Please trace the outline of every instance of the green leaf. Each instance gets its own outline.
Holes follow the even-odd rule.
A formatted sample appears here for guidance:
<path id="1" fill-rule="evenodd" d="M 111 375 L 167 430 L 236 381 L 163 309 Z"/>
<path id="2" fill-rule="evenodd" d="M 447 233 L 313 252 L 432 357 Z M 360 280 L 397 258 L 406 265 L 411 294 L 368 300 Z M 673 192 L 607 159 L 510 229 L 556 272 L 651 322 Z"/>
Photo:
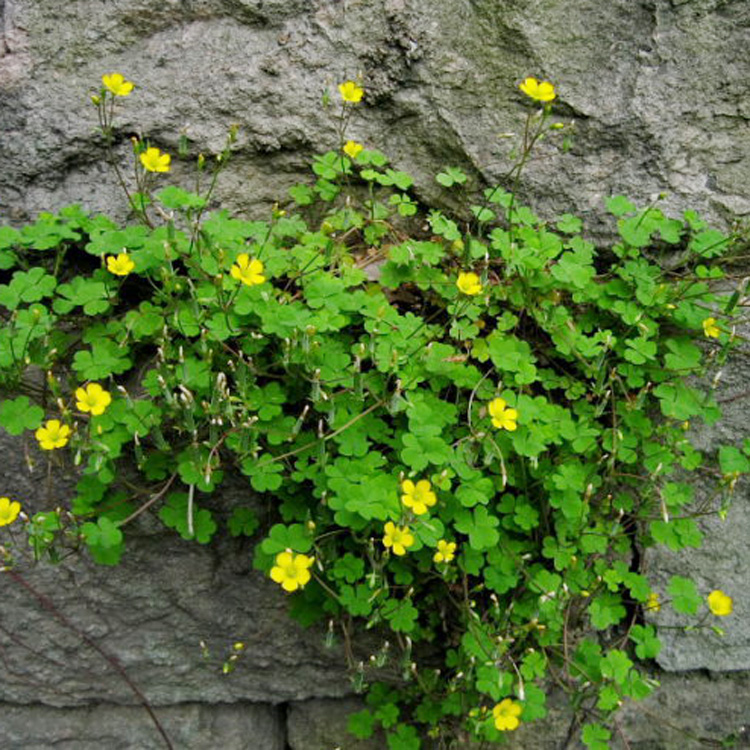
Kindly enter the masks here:
<path id="1" fill-rule="evenodd" d="M 680 421 L 688 420 L 692 417 L 702 414 L 705 407 L 703 395 L 695 389 L 691 388 L 679 380 L 675 383 L 662 383 L 653 390 L 659 401 L 662 414 Z"/>
<path id="2" fill-rule="evenodd" d="M 392 629 L 397 632 L 412 632 L 415 628 L 419 613 L 409 600 L 405 599 L 401 601 L 393 599 L 388 599 L 381 609 L 381 613 L 389 622 Z"/>
<path id="3" fill-rule="evenodd" d="M 527 342 L 509 334 L 500 333 L 496 331 L 489 335 L 486 340 L 490 357 L 494 365 L 500 370 L 514 374 L 514 380 L 517 385 L 525 385 L 534 382 L 537 378 L 537 370 L 533 363 L 536 361 L 530 346 Z"/>
<path id="4" fill-rule="evenodd" d="M 437 174 L 435 178 L 437 182 L 445 187 L 451 187 L 455 184 L 463 185 L 467 181 L 467 177 L 463 171 L 455 167 L 446 167 L 444 171 Z"/>
<path id="5" fill-rule="evenodd" d="M 395 732 L 389 732 L 387 738 L 388 750 L 420 750 L 421 746 L 421 742 L 418 736 L 416 729 L 411 725 L 399 724 Z"/>
<path id="6" fill-rule="evenodd" d="M 83 380 L 102 380 L 113 374 L 120 374 L 128 370 L 132 365 L 132 361 L 128 355 L 128 349 L 119 347 L 116 343 L 108 339 L 99 339 L 93 343 L 91 351 L 85 350 L 76 352 L 73 359 L 73 368 Z"/>
<path id="7" fill-rule="evenodd" d="M 355 586 L 342 585 L 339 592 L 339 600 L 342 606 L 352 615 L 356 617 L 368 617 L 371 613 L 373 609 L 373 592 L 366 584 L 359 584 Z"/>
<path id="8" fill-rule="evenodd" d="M 609 741 L 611 738 L 611 732 L 602 725 L 597 723 L 593 723 L 584 725 L 582 733 L 582 740 L 589 750 L 609 750 Z"/>
<path id="9" fill-rule="evenodd" d="M 601 663 L 601 670 L 604 677 L 612 680 L 619 685 L 624 684 L 632 667 L 633 663 L 622 650 L 614 649 L 609 651 Z"/>
<path id="10" fill-rule="evenodd" d="M 248 458 L 243 461 L 241 467 L 244 474 L 250 477 L 252 487 L 259 492 L 274 491 L 280 488 L 282 484 L 284 467 L 280 462 L 271 462 L 269 454 L 262 454 L 257 458 Z"/>
<path id="11" fill-rule="evenodd" d="M 700 548 L 702 541 L 702 533 L 698 528 L 695 520 L 691 518 L 678 518 L 670 521 L 657 520 L 650 523 L 649 528 L 651 534 L 656 542 L 663 544 L 676 551 L 688 547 Z"/>
<path id="12" fill-rule="evenodd" d="M 558 231 L 568 234 L 580 234 L 582 227 L 582 223 L 581 219 L 571 214 L 567 213 L 559 217 L 555 225 Z"/>
<path id="13" fill-rule="evenodd" d="M 493 211 L 486 207 L 478 205 L 472 205 L 470 208 L 473 214 L 479 223 L 486 223 L 495 220 L 496 216 Z"/>
<path id="14" fill-rule="evenodd" d="M 302 206 L 310 205 L 314 200 L 314 191 L 309 186 L 302 184 L 298 184 L 288 188 L 288 193 L 297 204 L 297 205 Z"/>
<path id="15" fill-rule="evenodd" d="M 336 561 L 331 570 L 331 575 L 336 578 L 345 580 L 350 583 L 354 583 L 362 578 L 364 574 L 365 566 L 364 562 L 350 553 L 347 553 Z"/>
<path id="16" fill-rule="evenodd" d="M 271 529 L 267 538 L 262 542 L 261 547 L 262 551 L 269 555 L 275 555 L 288 549 L 292 550 L 299 553 L 307 553 L 313 546 L 310 534 L 302 524 L 293 524 L 289 525 L 281 524 L 276 524 Z"/>
<path id="17" fill-rule="evenodd" d="M 456 223 L 451 220 L 446 218 L 441 212 L 434 210 L 429 215 L 428 220 L 434 233 L 442 236 L 450 242 L 456 241 L 461 239 L 461 234 Z"/>
<path id="18" fill-rule="evenodd" d="M 715 229 L 708 229 L 699 233 L 693 237 L 689 244 L 689 249 L 704 258 L 712 258 L 720 256 L 725 252 L 729 245 L 730 238 Z"/>
<path id="19" fill-rule="evenodd" d="M 347 721 L 347 728 L 348 732 L 359 739 L 368 739 L 373 735 L 375 727 L 375 719 L 372 713 L 369 709 L 364 709 L 360 711 L 350 714 Z"/>
<path id="20" fill-rule="evenodd" d="M 324 154 L 315 156 L 312 169 L 315 174 L 326 180 L 335 180 L 341 173 L 351 173 L 350 162 L 335 151 L 329 151 Z"/>
<path id="21" fill-rule="evenodd" d="M 194 539 L 201 544 L 207 544 L 211 539 L 217 528 L 211 513 L 205 509 L 200 509 L 194 504 L 192 510 L 193 532 L 191 533 L 189 526 L 189 503 L 187 493 L 170 493 L 165 506 L 160 509 L 159 517 L 166 526 L 176 530 L 182 538 L 187 540 Z"/>
<path id="22" fill-rule="evenodd" d="M 441 466 L 449 462 L 452 457 L 452 450 L 446 441 L 439 437 L 426 435 L 416 435 L 408 433 L 403 435 L 401 439 L 404 446 L 400 454 L 402 461 L 415 470 L 420 471 L 430 463 L 436 466 Z"/>
<path id="23" fill-rule="evenodd" d="M 23 244 L 37 250 L 46 250 L 58 247 L 66 240 L 80 240 L 80 234 L 59 217 L 47 212 L 42 212 L 35 223 L 26 226 L 21 230 Z"/>
<path id="24" fill-rule="evenodd" d="M 28 272 L 16 271 L 9 285 L 0 285 L 0 304 L 11 310 L 16 309 L 21 302 L 27 303 L 35 302 L 47 297 L 51 296 L 57 285 L 55 277 L 46 273 L 43 268 L 37 266 L 32 268 Z"/>
<path id="25" fill-rule="evenodd" d="M 98 518 L 97 523 L 89 522 L 82 525 L 80 529 L 88 546 L 97 546 L 105 548 L 114 547 L 122 543 L 123 535 L 115 523 L 110 519 L 105 516 Z"/>
<path id="26" fill-rule="evenodd" d="M 72 502 L 71 507 L 72 512 L 77 515 L 86 515 L 92 513 L 95 507 L 104 497 L 109 485 L 102 482 L 97 476 L 91 475 L 86 475 L 81 478 L 76 485 L 76 489 L 77 493 Z"/>
<path id="27" fill-rule="evenodd" d="M 592 624 L 597 630 L 603 630 L 620 622 L 628 614 L 622 603 L 622 599 L 618 594 L 610 592 L 606 592 L 599 595 L 592 600 L 588 609 Z"/>
<path id="28" fill-rule="evenodd" d="M 635 651 L 639 659 L 653 659 L 657 657 L 661 649 L 661 642 L 657 636 L 655 627 L 651 625 L 635 625 L 631 628 L 630 635 L 630 639 L 636 644 Z"/>
<path id="29" fill-rule="evenodd" d="M 90 544 L 87 545 L 89 553 L 94 561 L 98 564 L 111 566 L 118 565 L 124 551 L 124 541 L 118 545 L 106 547 Z"/>
<path id="30" fill-rule="evenodd" d="M 33 430 L 40 426 L 44 417 L 44 412 L 41 407 L 31 404 L 28 396 L 20 396 L 14 399 L 3 401 L 0 405 L 0 424 L 10 435 L 20 435 L 26 430 Z"/>
<path id="31" fill-rule="evenodd" d="M 671 604 L 674 610 L 679 613 L 689 615 L 693 615 L 697 613 L 702 603 L 702 599 L 698 593 L 695 582 L 690 579 L 680 576 L 672 576 L 666 592 L 671 596 Z"/>
<path id="32" fill-rule="evenodd" d="M 17 246 L 21 243 L 21 236 L 17 229 L 7 226 L 0 226 L 0 250 L 5 251 L 13 248 Z M 6 270 L 4 267 L 2 270 Z"/>
<path id="33" fill-rule="evenodd" d="M 179 475 L 184 484 L 193 485 L 203 492 L 212 492 L 221 481 L 223 477 L 223 472 L 217 469 L 219 457 L 212 453 L 206 445 L 197 446 L 191 445 L 181 451 L 177 458 Z"/>
<path id="34" fill-rule="evenodd" d="M 615 216 L 619 217 L 628 213 L 632 213 L 636 211 L 636 206 L 629 201 L 625 196 L 619 195 L 610 197 L 605 200 L 605 204 L 609 212 Z"/>
<path id="35" fill-rule="evenodd" d="M 600 688 L 596 707 L 603 711 L 611 711 L 618 707 L 622 700 L 620 694 L 615 686 L 611 684 L 605 684 Z"/>
<path id="36" fill-rule="evenodd" d="M 750 459 L 744 455 L 734 446 L 722 445 L 719 449 L 719 462 L 722 472 L 725 476 L 737 473 L 746 473 L 750 471 Z"/>
<path id="37" fill-rule="evenodd" d="M 228 521 L 228 527 L 232 537 L 243 536 L 252 537 L 259 526 L 260 522 L 255 512 L 250 508 L 240 506 L 233 509 L 232 514 Z"/>
<path id="38" fill-rule="evenodd" d="M 59 314 L 69 313 L 76 306 L 82 307 L 85 314 L 90 315 L 97 315 L 105 311 L 110 307 L 109 294 L 106 285 L 102 282 L 78 276 L 72 279 L 70 283 L 60 285 L 57 289 L 57 296 L 53 303 L 53 310 Z"/>
<path id="39" fill-rule="evenodd" d="M 156 193 L 156 197 L 166 208 L 174 210 L 200 208 L 206 205 L 206 200 L 198 194 L 190 192 L 175 186 L 167 186 Z"/>
<path id="40" fill-rule="evenodd" d="M 471 515 L 466 511 L 457 517 L 455 524 L 457 530 L 469 536 L 470 546 L 477 551 L 489 549 L 497 545 L 500 536 L 496 528 L 499 524 L 499 518 L 490 514 L 485 506 L 477 506 Z"/>

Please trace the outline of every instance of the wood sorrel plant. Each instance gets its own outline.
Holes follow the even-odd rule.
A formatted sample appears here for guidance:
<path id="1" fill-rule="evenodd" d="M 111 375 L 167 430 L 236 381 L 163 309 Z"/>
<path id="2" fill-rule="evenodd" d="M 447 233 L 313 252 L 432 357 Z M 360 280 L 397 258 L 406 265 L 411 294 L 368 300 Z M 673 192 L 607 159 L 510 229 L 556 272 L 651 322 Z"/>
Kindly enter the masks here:
<path id="1" fill-rule="evenodd" d="M 699 545 L 690 473 L 717 480 L 711 504 L 722 511 L 738 477 L 749 469 L 750 444 L 721 446 L 709 457 L 692 447 L 685 423 L 720 417 L 707 373 L 726 361 L 741 293 L 713 293 L 710 281 L 726 278 L 717 261 L 731 259 L 735 239 L 710 228 L 692 211 L 670 219 L 655 205 L 640 209 L 620 195 L 606 201 L 620 239 L 601 249 L 584 239 L 582 221 L 570 214 L 544 222 L 511 191 L 538 140 L 552 134 L 553 85 L 529 77 L 519 87 L 532 103 L 519 153 L 505 183 L 468 200 L 470 222 L 423 208 L 410 191 L 414 181 L 378 151 L 346 139 L 346 123 L 366 92 L 353 80 L 340 85 L 339 149 L 314 157 L 315 183 L 290 188 L 292 202 L 265 221 L 246 221 L 207 208 L 218 174 L 230 156 L 234 132 L 216 161 L 198 157 L 199 184 L 194 191 L 165 184 L 172 157 L 139 139 L 134 142 L 134 178 L 116 167 L 136 222 L 124 226 L 72 206 L 20 229 L 0 228 L 1 384 L 0 423 L 11 435 L 32 434 L 50 460 L 71 460 L 81 471 L 76 493 L 66 508 L 26 516 L 27 498 L 0 498 L 0 526 L 25 525 L 32 555 L 57 560 L 63 550 L 84 546 L 97 562 L 113 566 L 123 554 L 128 523 L 148 511 L 186 539 L 209 544 L 224 516 L 232 536 L 262 534 L 254 564 L 290 594 L 292 616 L 306 624 L 335 618 L 352 638 L 361 626 L 378 628 L 390 642 L 371 659 L 376 666 L 390 660 L 404 668 L 401 683 L 370 685 L 367 710 L 351 716 L 350 731 L 363 738 L 382 725 L 393 750 L 414 750 L 426 733 L 447 747 L 474 738 L 492 742 L 545 715 L 545 687 L 553 681 L 571 695 L 589 748 L 607 747 L 606 718 L 625 698 L 640 699 L 655 686 L 633 662 L 653 658 L 660 648 L 654 627 L 643 621 L 643 610 L 670 605 L 689 616 L 705 604 L 693 581 L 676 576 L 660 600 L 636 565 L 643 547 L 660 542 L 674 549 Z M 242 473 L 276 520 L 268 527 L 250 506 L 225 507 L 216 491 L 228 469 Z M 133 84 L 113 73 L 93 99 L 111 163 L 117 99 L 132 94 Z M 450 166 L 435 178 L 446 189 L 471 195 L 466 174 Z M 707 605 L 715 617 L 731 613 L 731 597 L 714 590 Z M 22 544 L 5 544 L 7 566 L 27 552 Z M 359 685 L 370 679 L 364 665 L 354 666 Z M 363 268 L 380 261 L 375 282 Z"/>

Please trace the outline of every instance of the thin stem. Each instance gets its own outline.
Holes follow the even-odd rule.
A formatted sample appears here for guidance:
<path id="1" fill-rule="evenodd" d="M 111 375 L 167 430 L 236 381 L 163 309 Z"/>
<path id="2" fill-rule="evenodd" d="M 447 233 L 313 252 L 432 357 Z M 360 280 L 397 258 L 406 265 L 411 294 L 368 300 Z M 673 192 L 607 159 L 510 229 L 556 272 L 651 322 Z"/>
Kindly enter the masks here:
<path id="1" fill-rule="evenodd" d="M 113 667 L 137 698 L 148 714 L 164 742 L 165 747 L 170 750 L 174 750 L 174 746 L 143 693 L 129 676 L 124 668 L 116 658 L 108 653 L 84 632 L 70 621 L 55 605 L 50 598 L 40 592 L 35 588 L 23 577 L 13 569 L 6 568 L 2 570 L 37 600 L 41 606 L 63 625 L 77 635 L 84 643 L 95 651 L 109 664 Z"/>

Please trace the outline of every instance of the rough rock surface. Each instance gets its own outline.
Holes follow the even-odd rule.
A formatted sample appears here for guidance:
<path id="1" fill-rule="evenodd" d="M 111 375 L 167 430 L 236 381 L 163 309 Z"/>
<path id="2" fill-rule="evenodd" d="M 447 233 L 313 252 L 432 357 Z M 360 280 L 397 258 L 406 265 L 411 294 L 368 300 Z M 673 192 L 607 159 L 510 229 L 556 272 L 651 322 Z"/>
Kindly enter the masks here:
<path id="1" fill-rule="evenodd" d="M 116 661 L 154 706 L 189 702 L 224 703 L 239 701 L 278 703 L 309 698 L 342 696 L 351 693 L 343 650 L 325 648 L 325 628 L 305 629 L 289 621 L 286 603 L 277 586 L 252 567 L 252 544 L 225 537 L 224 543 L 204 547 L 182 541 L 175 533 L 142 528 L 116 568 L 107 568 L 77 556 L 57 566 L 19 562 L 12 572 L 1 576 L 0 642 L 6 645 L 0 665 L 1 699 L 17 703 L 42 703 L 53 706 L 84 705 L 104 701 L 123 705 L 139 702 L 117 669 L 83 637 L 88 638 Z M 38 491 L 46 473 L 49 454 L 42 456 L 30 475 L 18 440 L 4 436 L 0 442 L 3 464 L 0 470 L 1 491 L 33 511 L 65 503 L 67 483 L 56 483 L 47 497 Z M 247 644 L 238 669 L 227 677 L 221 667 L 237 641 Z M 239 483 L 226 489 L 237 502 L 248 500 L 249 488 Z"/>
<path id="2" fill-rule="evenodd" d="M 166 744 L 143 708 L 102 703 L 82 708 L 53 708 L 39 704 L 17 705 L 0 703 L 3 719 L 0 728 L 0 745 L 15 750 L 48 750 L 51 746 L 58 750 L 163 750 Z M 230 705 L 185 704 L 155 709 L 159 722 L 177 750 L 206 750 L 220 748 L 227 750 L 286 750 L 284 710 L 265 705 L 238 703 Z"/>
<path id="3" fill-rule="evenodd" d="M 465 168 L 477 179 L 497 180 L 506 172 L 512 140 L 498 135 L 519 132 L 528 107 L 515 84 L 529 74 L 552 79 L 559 89 L 555 110 L 560 120 L 577 123 L 573 151 L 565 155 L 549 142 L 528 169 L 521 189 L 541 211 L 597 215 L 607 194 L 624 193 L 642 202 L 665 190 L 670 209 L 696 208 L 719 219 L 750 212 L 750 189 L 746 178 L 750 156 L 750 51 L 745 43 L 750 25 L 750 4 L 722 0 L 432 0 L 428 14 L 417 0 L 94 0 L 67 4 L 51 0 L 5 0 L 0 6 L 0 156 L 0 212 L 11 222 L 72 202 L 112 213 L 123 206 L 113 175 L 103 165 L 88 94 L 97 90 L 103 72 L 120 71 L 139 84 L 135 93 L 122 103 L 120 156 L 127 160 L 131 133 L 147 134 L 153 144 L 175 153 L 180 132 L 192 139 L 192 154 L 218 152 L 231 122 L 241 126 L 236 155 L 218 188 L 222 206 L 244 212 L 285 196 L 287 188 L 305 169 L 311 153 L 336 145 L 334 115 L 321 106 L 322 94 L 346 78 L 361 75 L 368 94 L 351 121 L 350 135 L 390 154 L 398 166 L 416 175 L 420 194 L 431 200 L 442 199 L 433 174 L 447 163 Z M 187 166 L 177 164 L 173 178 L 187 178 Z"/>
<path id="4" fill-rule="evenodd" d="M 613 737 L 612 748 L 619 750 L 697 750 L 701 748 L 723 746 L 741 748 L 750 747 L 750 680 L 747 675 L 712 675 L 698 672 L 689 674 L 657 674 L 661 687 L 650 698 L 637 703 L 627 702 L 618 716 L 617 731 Z M 358 710 L 363 704 L 358 700 L 334 701 L 323 699 L 291 704 L 287 715 L 288 741 L 291 750 L 384 750 L 387 746 L 381 737 L 360 741 L 353 740 L 345 732 L 346 719 L 340 708 L 350 711 Z M 565 696 L 557 690 L 548 697 L 548 717 L 520 728 L 507 737 L 507 750 L 581 750 L 584 746 L 578 741 L 576 732 L 570 733 L 572 715 Z M 459 750 L 483 750 L 481 746 L 462 744 Z"/>
<path id="5" fill-rule="evenodd" d="M 555 115 L 577 128 L 572 150 L 565 155 L 550 139 L 527 169 L 520 191 L 544 213 L 574 212 L 597 222 L 604 196 L 621 192 L 642 203 L 664 190 L 669 210 L 697 209 L 720 221 L 750 213 L 750 47 L 750 3 L 733 0 L 432 0 L 428 13 L 418 0 L 86 0 L 68 4 L 50 0 L 0 0 L 0 223 L 21 221 L 72 202 L 122 217 L 124 205 L 113 175 L 103 162 L 88 94 L 97 90 L 102 72 L 122 71 L 139 86 L 119 107 L 119 157 L 130 158 L 129 137 L 137 132 L 176 156 L 180 133 L 190 137 L 190 155 L 218 153 L 231 123 L 241 125 L 235 155 L 219 183 L 217 200 L 230 210 L 257 214 L 307 172 L 309 155 L 336 145 L 334 111 L 320 105 L 325 89 L 337 100 L 336 83 L 361 74 L 368 95 L 353 116 L 348 135 L 390 154 L 397 166 L 416 175 L 419 195 L 432 202 L 449 200 L 432 176 L 449 163 L 466 169 L 476 186 L 503 177 L 512 141 L 498 134 L 519 132 L 528 108 L 515 86 L 527 74 L 552 79 L 558 87 Z M 0 748 L 161 748 L 150 719 L 116 669 L 80 637 L 82 633 L 118 662 L 146 695 L 178 747 L 274 750 L 373 750 L 387 747 L 381 738 L 357 744 L 342 731 L 353 701 L 341 651 L 324 649 L 322 630 L 305 631 L 290 623 L 277 588 L 251 569 L 250 546 L 231 540 L 209 549 L 187 544 L 144 523 L 140 540 L 116 570 L 76 562 L 18 571 L 76 627 L 73 631 L 16 580 L 0 576 Z M 736 615 L 721 621 L 724 638 L 662 629 L 661 668 L 690 673 L 659 673 L 663 688 L 644 704 L 625 707 L 620 721 L 627 748 L 673 750 L 735 738 L 738 747 L 748 746 L 750 687 L 746 673 L 723 675 L 712 671 L 750 670 L 748 514 L 748 488 L 740 488 L 727 521 L 708 520 L 706 546 L 676 556 L 665 549 L 649 556 L 650 571 L 662 593 L 673 573 L 694 577 L 702 593 L 720 587 L 734 597 Z M 64 500 L 73 479 L 63 466 L 49 474 L 39 456 L 1 439 L 0 490 L 39 510 Z M 737 364 L 723 375 L 728 418 L 718 428 L 697 435 L 704 447 L 745 438 L 747 371 Z M 563 702 L 553 701 L 547 722 L 520 730 L 513 741 L 526 750 L 559 749 L 569 722 Z M 249 643 L 239 668 L 227 678 L 220 669 L 235 640 Z M 176 158 L 170 181 L 188 183 L 192 167 Z M 677 625 L 665 607 L 656 622 Z M 28 473 L 26 453 L 37 465 Z"/>

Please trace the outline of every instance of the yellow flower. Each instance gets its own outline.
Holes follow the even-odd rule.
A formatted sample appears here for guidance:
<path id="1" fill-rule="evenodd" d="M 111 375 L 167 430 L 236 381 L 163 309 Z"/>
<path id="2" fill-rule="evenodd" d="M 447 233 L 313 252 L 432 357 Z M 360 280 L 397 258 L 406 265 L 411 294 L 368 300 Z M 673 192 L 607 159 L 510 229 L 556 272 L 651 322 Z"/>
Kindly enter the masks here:
<path id="1" fill-rule="evenodd" d="M 7 497 L 0 497 L 0 526 L 5 526 L 14 522 L 20 513 L 21 507 L 20 503 L 16 501 L 12 501 Z"/>
<path id="2" fill-rule="evenodd" d="M 355 103 L 359 103 L 363 97 L 364 91 L 358 84 L 350 80 L 339 85 L 338 88 L 341 96 L 344 102 Z"/>
<path id="3" fill-rule="evenodd" d="M 94 416 L 102 415 L 112 400 L 110 393 L 105 390 L 97 383 L 91 383 L 84 388 L 78 388 L 75 393 L 77 401 L 76 405 L 82 412 L 89 412 Z"/>
<path id="4" fill-rule="evenodd" d="M 500 731 L 512 731 L 518 728 L 520 722 L 519 717 L 522 712 L 522 705 L 507 697 L 493 707 L 493 712 L 495 728 Z"/>
<path id="5" fill-rule="evenodd" d="M 311 577 L 309 570 L 315 560 L 303 554 L 295 554 L 289 549 L 278 554 L 275 559 L 275 565 L 269 573 L 272 580 L 280 584 L 285 591 L 292 592 L 304 587 L 309 581 Z"/>
<path id="6" fill-rule="evenodd" d="M 442 539 L 437 542 L 437 550 L 433 557 L 433 562 L 438 563 L 444 562 L 447 563 L 454 559 L 457 546 L 455 542 L 448 542 Z"/>
<path id="7" fill-rule="evenodd" d="M 131 82 L 126 80 L 122 74 L 118 73 L 111 73 L 102 76 L 102 84 L 114 95 L 123 97 L 128 96 L 132 91 L 135 85 Z"/>
<path id="8" fill-rule="evenodd" d="M 555 99 L 556 95 L 553 83 L 545 81 L 540 82 L 535 77 L 527 77 L 519 86 L 520 90 L 532 99 L 542 102 L 550 102 Z"/>
<path id="9" fill-rule="evenodd" d="M 44 426 L 37 429 L 35 433 L 35 437 L 39 442 L 41 448 L 45 450 L 51 450 L 64 447 L 68 442 L 71 432 L 71 428 L 66 425 L 62 425 L 59 420 L 48 420 Z"/>
<path id="10" fill-rule="evenodd" d="M 461 292 L 468 295 L 476 295 L 482 292 L 482 287 L 478 275 L 472 272 L 460 272 L 456 281 L 456 285 Z"/>
<path id="11" fill-rule="evenodd" d="M 392 548 L 395 555 L 400 556 L 406 554 L 406 549 L 414 544 L 414 537 L 411 533 L 408 526 L 399 527 L 392 522 L 387 522 L 384 528 L 385 534 L 383 540 L 383 544 L 388 548 Z"/>
<path id="12" fill-rule="evenodd" d="M 660 599 L 659 594 L 655 592 L 651 592 L 648 596 L 645 606 L 645 610 L 655 612 L 659 612 L 661 608 Z"/>
<path id="13" fill-rule="evenodd" d="M 343 147 L 344 153 L 352 159 L 356 159 L 360 152 L 362 152 L 364 148 L 362 144 L 349 140 Z"/>
<path id="14" fill-rule="evenodd" d="M 238 256 L 236 262 L 230 269 L 231 276 L 246 285 L 251 286 L 263 283 L 266 279 L 263 275 L 264 268 L 262 262 L 256 259 L 250 259 L 248 254 L 243 253 Z"/>
<path id="15" fill-rule="evenodd" d="M 733 610 L 733 599 L 720 590 L 714 590 L 708 595 L 707 600 L 710 611 L 716 616 L 726 616 L 731 614 Z"/>
<path id="16" fill-rule="evenodd" d="M 518 410 L 511 408 L 506 408 L 507 404 L 505 400 L 501 398 L 495 398 L 489 405 L 488 409 L 491 417 L 493 426 L 499 429 L 505 429 L 509 431 L 515 431 L 517 427 Z"/>
<path id="17" fill-rule="evenodd" d="M 141 163 L 146 170 L 150 172 L 166 172 L 170 171 L 171 156 L 166 153 L 162 153 L 157 147 L 150 147 L 140 154 L 140 159 Z"/>
<path id="18" fill-rule="evenodd" d="M 434 506 L 437 501 L 436 495 L 432 490 L 429 480 L 420 480 L 415 484 L 410 480 L 405 480 L 402 484 L 403 495 L 402 496 L 402 502 L 407 508 L 411 508 L 416 515 L 421 515 L 427 513 L 428 507 Z"/>
<path id="19" fill-rule="evenodd" d="M 721 331 L 717 324 L 716 318 L 711 317 L 707 317 L 702 323 L 704 334 L 706 337 L 719 338 Z"/>
<path id="20" fill-rule="evenodd" d="M 126 276 L 134 270 L 135 264 L 127 253 L 121 253 L 116 256 L 108 256 L 106 260 L 107 264 L 107 270 L 115 275 L 122 276 Z"/>

